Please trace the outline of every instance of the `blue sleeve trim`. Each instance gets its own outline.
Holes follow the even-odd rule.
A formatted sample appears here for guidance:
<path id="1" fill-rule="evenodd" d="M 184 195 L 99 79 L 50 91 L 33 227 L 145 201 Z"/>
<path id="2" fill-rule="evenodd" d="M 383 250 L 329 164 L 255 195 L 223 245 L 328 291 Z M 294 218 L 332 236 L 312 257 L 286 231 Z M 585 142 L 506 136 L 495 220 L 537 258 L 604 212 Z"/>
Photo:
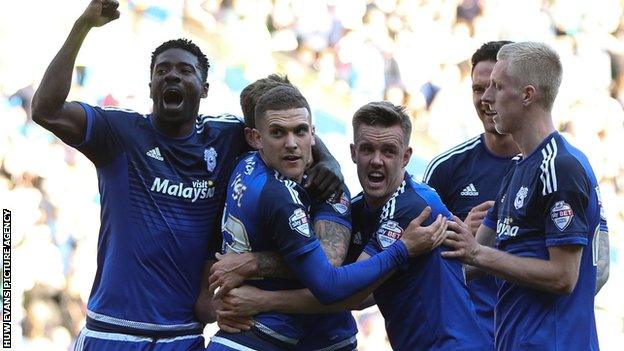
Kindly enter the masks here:
<path id="1" fill-rule="evenodd" d="M 496 223 L 486 216 L 481 223 L 485 226 L 491 229 L 496 230 Z"/>
<path id="2" fill-rule="evenodd" d="M 314 218 L 314 222 L 321 220 L 327 221 L 339 224 L 344 226 L 350 230 L 352 229 L 352 227 L 351 222 L 342 218 L 334 216 L 328 214 L 326 215 L 320 215 Z"/>
<path id="3" fill-rule="evenodd" d="M 311 251 L 320 246 L 320 244 L 318 240 L 313 240 L 307 244 L 302 246 L 291 252 L 285 255 L 284 254 L 284 259 L 287 260 L 291 260 L 298 256 L 306 253 Z"/>
<path id="4" fill-rule="evenodd" d="M 554 238 L 547 238 L 545 242 L 547 247 L 555 246 L 570 245 L 579 245 L 586 246 L 588 243 L 588 239 L 581 233 L 574 233 L 573 236 L 566 235 L 566 237 Z"/>
<path id="5" fill-rule="evenodd" d="M 363 252 L 367 253 L 368 255 L 373 256 L 379 253 L 380 252 L 373 244 L 369 244 L 364 248 Z"/>
<path id="6" fill-rule="evenodd" d="M 93 107 L 87 104 L 80 102 L 77 103 L 82 107 L 85 112 L 86 116 L 86 129 L 84 138 L 82 142 L 78 144 L 70 145 L 77 148 L 83 147 L 87 143 L 88 143 L 91 138 L 94 121 L 94 112 Z"/>

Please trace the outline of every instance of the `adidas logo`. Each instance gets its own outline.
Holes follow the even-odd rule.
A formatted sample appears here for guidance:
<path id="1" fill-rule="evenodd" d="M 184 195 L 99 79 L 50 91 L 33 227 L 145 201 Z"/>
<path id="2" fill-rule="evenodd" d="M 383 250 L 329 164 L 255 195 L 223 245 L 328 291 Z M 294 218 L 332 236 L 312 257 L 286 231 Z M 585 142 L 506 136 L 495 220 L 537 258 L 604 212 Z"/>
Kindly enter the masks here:
<path id="1" fill-rule="evenodd" d="M 154 147 L 156 148 L 150 150 L 146 152 L 146 155 L 160 161 L 164 161 L 164 159 L 161 155 L 160 151 L 158 147 Z"/>
<path id="2" fill-rule="evenodd" d="M 479 194 L 479 193 L 472 182 L 469 185 L 462 190 L 460 194 L 463 196 L 478 196 Z"/>

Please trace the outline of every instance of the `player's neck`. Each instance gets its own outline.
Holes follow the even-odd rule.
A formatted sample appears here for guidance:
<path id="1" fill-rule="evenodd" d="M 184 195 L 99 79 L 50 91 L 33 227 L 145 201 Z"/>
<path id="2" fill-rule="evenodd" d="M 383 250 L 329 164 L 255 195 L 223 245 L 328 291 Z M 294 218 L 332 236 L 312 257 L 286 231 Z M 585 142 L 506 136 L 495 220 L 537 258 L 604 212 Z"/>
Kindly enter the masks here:
<path id="1" fill-rule="evenodd" d="M 512 157 L 520 153 L 518 146 L 514 141 L 511 135 L 504 135 L 496 133 L 490 132 L 485 132 L 484 135 L 485 144 L 488 150 L 494 155 L 500 157 Z"/>
<path id="2" fill-rule="evenodd" d="M 153 121 L 154 127 L 161 133 L 166 136 L 170 138 L 182 138 L 190 135 L 195 123 L 194 119 L 190 119 L 183 123 L 168 123 L 164 121 L 160 118 L 154 116 Z"/>
<path id="3" fill-rule="evenodd" d="M 546 113 L 534 118 L 528 119 L 522 124 L 522 128 L 515 132 L 511 133 L 513 139 L 518 145 L 523 156 L 528 157 L 541 143 L 547 137 L 556 130 L 554 127 L 550 113 Z"/>

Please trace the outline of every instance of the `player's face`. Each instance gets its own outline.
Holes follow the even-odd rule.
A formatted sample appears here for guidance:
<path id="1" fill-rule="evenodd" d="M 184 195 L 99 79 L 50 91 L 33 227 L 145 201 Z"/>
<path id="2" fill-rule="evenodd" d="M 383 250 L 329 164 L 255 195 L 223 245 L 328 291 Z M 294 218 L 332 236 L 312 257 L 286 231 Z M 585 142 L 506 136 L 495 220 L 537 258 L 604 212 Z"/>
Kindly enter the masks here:
<path id="1" fill-rule="evenodd" d="M 351 156 L 357 167 L 358 178 L 363 189 L 367 203 L 373 207 L 378 207 L 384 204 L 396 190 L 403 180 L 405 167 L 409 161 L 412 151 L 410 147 L 404 144 L 404 135 L 400 125 L 388 127 L 360 125 L 356 133 L 354 142 L 351 146 Z"/>
<path id="2" fill-rule="evenodd" d="M 473 104 L 480 120 L 484 126 L 484 130 L 489 133 L 497 133 L 494 124 L 493 118 L 496 114 L 481 99 L 485 91 L 488 87 L 490 83 L 490 76 L 496 61 L 482 61 L 477 63 L 474 68 L 472 74 L 472 90 Z"/>
<path id="3" fill-rule="evenodd" d="M 301 182 L 306 167 L 311 159 L 311 148 L 314 144 L 314 129 L 310 122 L 310 116 L 307 108 L 294 108 L 286 110 L 270 110 L 266 112 L 264 117 L 257 121 L 257 129 L 253 129 L 255 145 L 259 147 L 260 154 L 267 165 L 276 170 L 286 177 Z"/>
<path id="4" fill-rule="evenodd" d="M 197 57 L 188 51 L 176 47 L 163 52 L 156 57 L 152 74 L 150 86 L 150 96 L 153 101 L 154 116 L 166 124 L 181 124 L 197 117 L 200 99 L 206 97 L 208 89 L 208 84 L 203 82 L 201 71 Z"/>
<path id="5" fill-rule="evenodd" d="M 492 71 L 490 79 L 490 84 L 482 96 L 482 100 L 494 113 L 493 119 L 496 131 L 501 134 L 511 134 L 516 131 L 521 121 L 520 118 L 523 110 L 521 90 L 516 79 L 507 73 L 508 62 L 505 60 L 499 60 L 495 65 Z"/>

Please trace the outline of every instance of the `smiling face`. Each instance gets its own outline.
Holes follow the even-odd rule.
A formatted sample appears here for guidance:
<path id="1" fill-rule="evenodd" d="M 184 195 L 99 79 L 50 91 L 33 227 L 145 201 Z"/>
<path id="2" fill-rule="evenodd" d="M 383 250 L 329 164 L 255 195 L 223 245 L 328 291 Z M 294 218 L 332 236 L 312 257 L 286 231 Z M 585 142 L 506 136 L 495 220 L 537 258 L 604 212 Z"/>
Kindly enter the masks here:
<path id="1" fill-rule="evenodd" d="M 412 151 L 410 147 L 405 144 L 405 139 L 401 125 L 396 125 L 389 127 L 361 124 L 356 131 L 354 144 L 351 144 L 351 156 L 357 167 L 358 178 L 363 189 L 366 201 L 370 207 L 376 208 L 384 204 L 396 190 L 403 180 L 405 168 L 411 156 Z"/>
<path id="2" fill-rule="evenodd" d="M 484 104 L 488 106 L 494 113 L 493 119 L 496 131 L 501 134 L 513 134 L 522 122 L 520 118 L 523 109 L 522 100 L 522 92 L 515 79 L 507 73 L 508 64 L 507 60 L 499 60 L 495 65 L 492 71 L 490 79 L 490 84 L 484 93 L 481 99 Z"/>
<path id="3" fill-rule="evenodd" d="M 197 57 L 188 51 L 177 48 L 172 48 L 161 53 L 155 58 L 150 85 L 150 96 L 153 101 L 153 114 L 158 123 L 171 126 L 179 126 L 186 123 L 194 123 L 199 107 L 200 99 L 206 97 L 209 85 L 203 81 L 201 70 Z"/>
<path id="4" fill-rule="evenodd" d="M 263 118 L 256 118 L 256 127 L 253 131 L 253 136 L 262 158 L 266 164 L 288 178 L 300 182 L 302 178 L 307 165 L 311 159 L 311 148 L 314 144 L 314 129 L 310 122 L 310 115 L 306 107 L 281 110 L 269 110 L 265 112 Z"/>
<path id="5" fill-rule="evenodd" d="M 473 104 L 479 118 L 484 126 L 484 130 L 488 133 L 498 133 L 495 128 L 493 117 L 497 114 L 491 110 L 487 104 L 483 103 L 482 99 L 481 99 L 485 91 L 488 87 L 490 83 L 490 77 L 496 61 L 487 61 L 479 61 L 474 67 L 472 74 L 472 90 Z"/>

